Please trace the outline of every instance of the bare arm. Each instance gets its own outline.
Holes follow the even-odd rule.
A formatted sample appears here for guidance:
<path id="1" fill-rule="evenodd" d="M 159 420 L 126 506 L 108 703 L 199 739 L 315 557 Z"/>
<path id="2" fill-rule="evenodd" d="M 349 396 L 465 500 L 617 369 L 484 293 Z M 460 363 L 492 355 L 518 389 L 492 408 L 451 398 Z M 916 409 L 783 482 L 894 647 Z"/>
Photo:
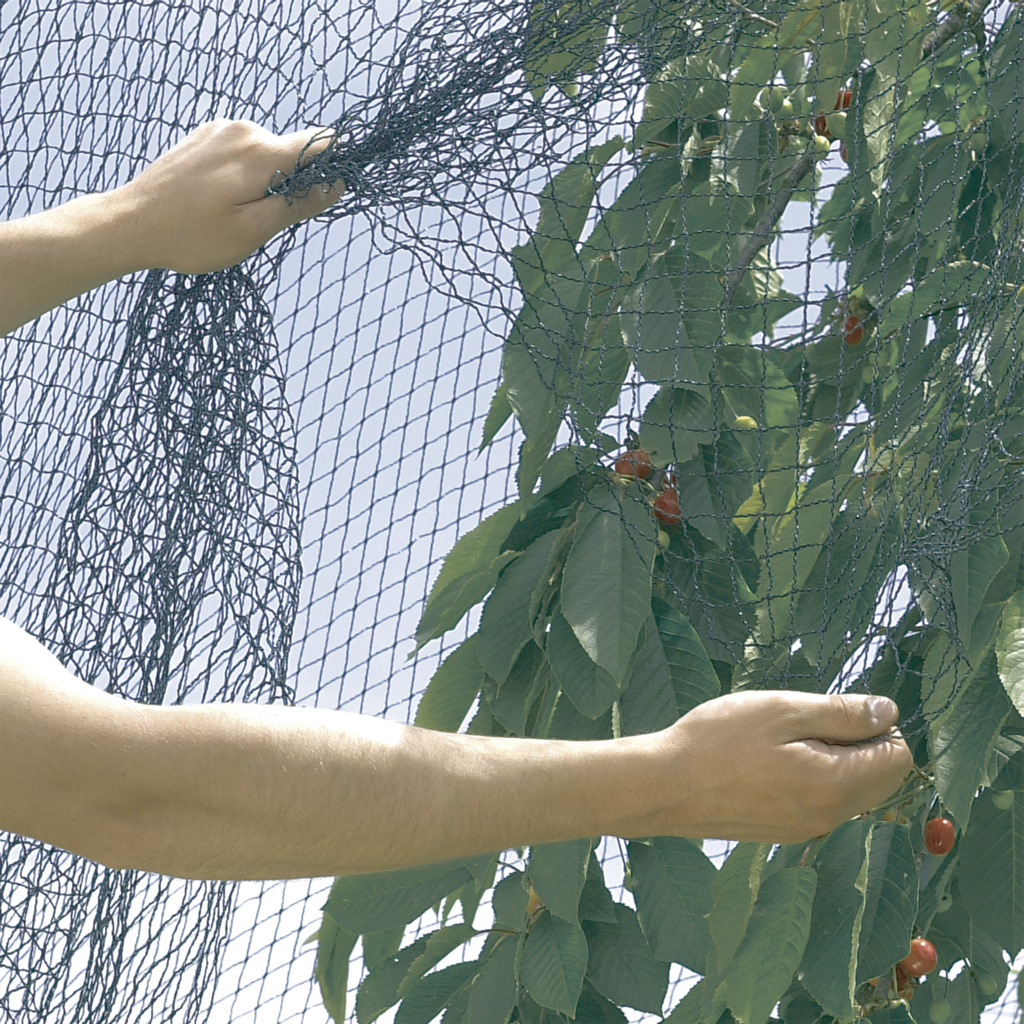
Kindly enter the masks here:
<path id="1" fill-rule="evenodd" d="M 223 119 L 203 124 L 126 185 L 109 192 L 84 195 L 58 207 L 0 225 L 0 337 L 73 297 L 124 275 L 149 268 L 167 268 L 185 273 L 207 273 L 234 265 L 251 254 L 285 227 L 326 210 L 346 188 L 340 180 L 329 193 L 318 188 L 289 206 L 284 196 L 264 196 L 275 170 L 291 172 L 305 145 L 325 131 L 321 127 L 279 137 L 251 122 Z M 325 149 L 326 137 L 312 144 L 306 155 Z"/>
<path id="2" fill-rule="evenodd" d="M 49 842 L 116 868 L 136 868 L 182 877 L 224 879 L 311 877 L 382 870 L 542 842 L 592 835 L 642 836 L 664 834 L 796 842 L 824 832 L 884 799 L 897 787 L 912 764 L 903 740 L 887 740 L 861 747 L 829 746 L 806 735 L 849 741 L 886 732 L 896 716 L 872 722 L 864 698 L 830 698 L 798 693 L 752 692 L 711 700 L 660 733 L 617 740 L 581 742 L 508 739 L 446 734 L 337 711 L 250 705 L 141 706 L 101 692 L 76 679 L 16 625 L 0 619 L 0 827 Z"/>

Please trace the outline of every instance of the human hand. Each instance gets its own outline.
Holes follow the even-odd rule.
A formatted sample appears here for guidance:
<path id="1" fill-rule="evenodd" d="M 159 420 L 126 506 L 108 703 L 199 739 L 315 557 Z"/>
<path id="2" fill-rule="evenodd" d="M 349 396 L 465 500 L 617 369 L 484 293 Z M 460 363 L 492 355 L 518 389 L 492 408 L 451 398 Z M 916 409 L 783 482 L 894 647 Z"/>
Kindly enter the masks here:
<path id="1" fill-rule="evenodd" d="M 828 833 L 843 822 L 875 806 L 894 793 L 913 766 L 912 754 L 900 735 L 887 736 L 900 717 L 894 703 L 884 699 L 850 695 L 825 696 L 789 691 L 742 691 L 703 703 L 666 730 L 652 735 L 664 767 L 674 766 L 678 778 L 661 787 L 663 795 L 654 820 L 637 835 L 671 834 L 790 844 Z M 882 700 L 881 717 L 873 720 L 868 700 Z M 850 745 L 860 741 L 883 736 L 875 742 Z"/>
<path id="2" fill-rule="evenodd" d="M 107 196 L 120 207 L 130 228 L 126 233 L 137 269 L 164 268 L 191 274 L 207 273 L 233 266 L 257 250 L 284 228 L 325 211 L 345 192 L 345 183 L 340 180 L 326 190 L 316 185 L 305 198 L 294 198 L 290 206 L 284 196 L 265 194 L 276 170 L 290 174 L 305 146 L 319 135 L 325 136 L 306 149 L 304 160 L 327 148 L 330 129 L 316 127 L 285 135 L 275 134 L 250 121 L 219 119 L 201 125 L 127 184 Z"/>

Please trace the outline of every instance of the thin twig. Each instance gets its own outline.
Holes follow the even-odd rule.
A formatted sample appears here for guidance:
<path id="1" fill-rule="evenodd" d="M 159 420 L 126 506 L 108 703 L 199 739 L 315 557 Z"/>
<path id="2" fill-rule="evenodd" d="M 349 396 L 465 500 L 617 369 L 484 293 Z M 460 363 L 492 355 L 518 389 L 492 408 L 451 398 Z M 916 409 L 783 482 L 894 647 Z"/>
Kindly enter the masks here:
<path id="1" fill-rule="evenodd" d="M 923 45 L 922 56 L 926 58 L 930 56 L 939 49 L 955 35 L 961 31 L 971 27 L 981 18 L 988 4 L 988 0 L 973 0 L 966 18 L 961 17 L 955 10 L 951 11 L 947 19 Z"/>
<path id="2" fill-rule="evenodd" d="M 746 9 L 738 0 L 729 0 L 733 5 L 744 13 L 748 17 L 753 20 L 778 31 L 779 25 L 772 21 Z"/>
<path id="3" fill-rule="evenodd" d="M 790 168 L 783 180 L 781 189 L 775 193 L 771 203 L 744 247 L 735 266 L 727 273 L 725 301 L 730 306 L 742 279 L 756 255 L 770 240 L 776 224 L 801 181 L 814 165 L 816 156 L 813 148 L 809 147 L 807 152 Z"/>
<path id="4" fill-rule="evenodd" d="M 775 195 L 768 209 L 762 217 L 741 253 L 735 266 L 727 273 L 725 302 L 731 304 L 742 279 L 758 252 L 770 242 L 775 226 L 802 179 L 813 166 L 817 155 L 810 146 L 807 152 L 794 164 L 783 180 L 782 187 Z M 965 19 L 953 13 L 923 44 L 922 56 L 927 57 L 935 52 L 957 33 L 974 24 L 984 13 L 988 0 L 972 0 L 970 11 Z M 738 0 L 730 0 L 738 5 Z"/>

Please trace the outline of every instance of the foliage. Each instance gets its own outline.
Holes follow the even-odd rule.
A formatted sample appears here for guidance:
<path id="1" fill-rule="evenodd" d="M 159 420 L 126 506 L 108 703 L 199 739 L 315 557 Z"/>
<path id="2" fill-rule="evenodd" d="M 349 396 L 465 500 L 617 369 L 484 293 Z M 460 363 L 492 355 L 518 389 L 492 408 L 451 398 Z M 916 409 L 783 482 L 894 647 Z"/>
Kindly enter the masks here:
<path id="1" fill-rule="evenodd" d="M 746 688 L 850 689 L 895 697 L 919 768 L 890 806 L 845 824 L 811 849 L 740 844 L 717 869 L 696 841 L 658 836 L 628 844 L 633 908 L 613 899 L 590 839 L 534 848 L 492 888 L 499 857 L 338 880 L 326 906 L 317 969 L 329 1011 L 342 1020 L 347 961 L 357 934 L 368 970 L 354 1006 L 362 1024 L 400 1002 L 397 1024 L 480 1022 L 623 1021 L 622 1005 L 683 1022 L 909 1021 L 944 997 L 955 1021 L 970 1024 L 1005 987 L 1008 958 L 1024 949 L 1024 406 L 1015 316 L 1020 273 L 1016 201 L 1024 163 L 1020 18 L 1014 10 L 983 50 L 959 7 L 945 17 L 927 0 L 793 0 L 705 36 L 679 5 L 627 0 L 613 14 L 619 39 L 635 43 L 647 80 L 642 117 L 632 137 L 598 144 L 573 160 L 541 192 L 538 229 L 511 256 L 524 302 L 504 345 L 503 378 L 485 425 L 485 446 L 513 414 L 523 434 L 516 500 L 457 542 L 429 596 L 416 637 L 418 647 L 446 633 L 483 600 L 479 629 L 446 659 L 422 697 L 416 724 L 454 732 L 477 705 L 470 732 L 588 739 L 657 731 L 719 693 Z M 812 199 L 821 180 L 811 124 L 852 90 L 842 141 L 849 169 L 818 213 L 815 229 L 846 279 L 796 341 L 775 339 L 775 324 L 810 301 L 787 291 L 768 250 L 787 202 Z M 609 18 L 603 7 L 580 0 L 555 8 L 534 7 L 525 82 L 539 100 L 552 84 L 574 97 L 580 77 L 596 72 Z M 966 958 L 968 967 L 951 984 L 934 972 L 899 1004 L 894 969 L 916 935 L 934 942 L 941 971 Z M 626 390 L 642 383 L 650 397 L 634 437 L 607 433 Z M 923 823 L 940 810 L 957 823 L 958 844 L 942 859 L 924 852 Z M 636 174 L 610 205 L 591 218 L 602 174 L 626 154 Z M 444 921 L 460 901 L 464 919 L 401 945 L 405 927 L 446 898 Z M 656 468 L 646 481 L 616 476 L 614 451 L 640 444 Z M 875 613 L 900 571 L 912 593 L 898 623 L 878 626 Z M 684 522 L 662 530 L 650 507 L 669 480 L 678 488 Z M 674 1008 L 664 1006 L 671 962 L 704 977 Z M 477 959 L 436 966 L 469 939 L 484 937 Z M 471 922 L 488 891 L 495 920 L 483 934 Z M 843 322 L 852 314 L 864 325 L 859 344 L 843 344 Z"/>

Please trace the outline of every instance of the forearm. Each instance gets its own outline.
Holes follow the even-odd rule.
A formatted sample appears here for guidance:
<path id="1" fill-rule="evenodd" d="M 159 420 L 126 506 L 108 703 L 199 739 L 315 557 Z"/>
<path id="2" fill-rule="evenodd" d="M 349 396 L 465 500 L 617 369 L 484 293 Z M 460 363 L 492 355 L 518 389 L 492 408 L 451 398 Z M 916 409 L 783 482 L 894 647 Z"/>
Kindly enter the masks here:
<path id="1" fill-rule="evenodd" d="M 585 835 L 626 834 L 641 821 L 644 796 L 652 791 L 647 737 L 593 742 L 524 740 L 444 734 L 343 712 L 247 705 L 153 708 L 137 760 L 131 805 L 126 808 L 136 851 L 116 867 L 133 867 L 181 877 L 243 879 L 329 876 L 389 869 Z"/>
<path id="2" fill-rule="evenodd" d="M 128 273 L 141 269 L 135 257 L 138 240 L 134 237 L 129 201 L 121 189 L 112 192 L 84 195 L 60 206 L 23 218 L 0 223 L 0 337 L 10 333 L 18 327 L 66 301 Z"/>

